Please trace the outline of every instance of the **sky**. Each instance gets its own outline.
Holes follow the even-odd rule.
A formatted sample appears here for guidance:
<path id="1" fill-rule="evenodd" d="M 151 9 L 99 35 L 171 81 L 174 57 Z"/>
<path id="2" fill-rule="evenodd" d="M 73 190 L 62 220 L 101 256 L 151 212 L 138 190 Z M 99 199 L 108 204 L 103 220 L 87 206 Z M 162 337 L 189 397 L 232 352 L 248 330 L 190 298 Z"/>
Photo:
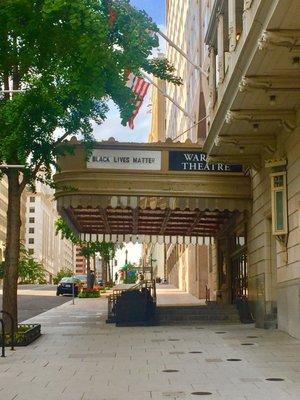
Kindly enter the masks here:
<path id="1" fill-rule="evenodd" d="M 150 17 L 158 24 L 160 25 L 164 24 L 165 20 L 165 0 L 132 0 L 130 1 L 132 5 L 139 9 L 145 10 Z"/>
<path id="2" fill-rule="evenodd" d="M 149 110 L 151 87 L 149 88 L 148 94 L 140 111 L 135 121 L 135 129 L 132 130 L 127 127 L 122 127 L 118 110 L 112 102 L 109 103 L 110 110 L 104 123 L 99 126 L 94 125 L 94 134 L 97 140 L 104 140 L 113 137 L 118 141 L 127 142 L 147 142 L 151 124 L 151 116 Z M 165 0 L 130 0 L 132 5 L 139 9 L 145 10 L 148 14 L 157 24 L 163 30 L 165 23 Z M 161 48 L 163 51 L 164 45 L 162 41 Z"/>

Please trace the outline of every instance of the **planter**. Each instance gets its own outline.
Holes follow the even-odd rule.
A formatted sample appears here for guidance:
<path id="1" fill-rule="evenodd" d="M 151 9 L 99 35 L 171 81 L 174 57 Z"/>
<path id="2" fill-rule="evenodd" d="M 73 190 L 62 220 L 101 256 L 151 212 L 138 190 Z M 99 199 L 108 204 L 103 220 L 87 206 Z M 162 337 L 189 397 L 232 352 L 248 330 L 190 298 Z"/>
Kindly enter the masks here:
<path id="1" fill-rule="evenodd" d="M 27 346 L 28 345 L 35 341 L 41 334 L 41 325 L 39 324 L 19 324 L 18 327 L 18 331 L 15 336 L 15 344 L 14 342 L 15 347 Z M 10 337 L 5 339 L 5 344 L 6 347 L 11 346 L 11 338 Z M 0 336 L 0 344 L 2 344 L 2 336 Z"/>
<path id="2" fill-rule="evenodd" d="M 79 293 L 78 298 L 99 298 L 100 296 L 100 291 L 98 290 L 92 289 L 94 290 L 87 291 L 89 290 L 84 290 Z"/>

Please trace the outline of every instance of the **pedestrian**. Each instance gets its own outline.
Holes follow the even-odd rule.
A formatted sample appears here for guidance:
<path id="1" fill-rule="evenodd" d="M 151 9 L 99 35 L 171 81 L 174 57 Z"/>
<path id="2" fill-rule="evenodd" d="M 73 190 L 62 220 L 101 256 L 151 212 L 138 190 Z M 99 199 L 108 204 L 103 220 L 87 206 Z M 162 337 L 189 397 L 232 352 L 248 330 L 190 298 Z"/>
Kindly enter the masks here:
<path id="1" fill-rule="evenodd" d="M 118 272 L 115 272 L 115 283 L 118 283 Z"/>

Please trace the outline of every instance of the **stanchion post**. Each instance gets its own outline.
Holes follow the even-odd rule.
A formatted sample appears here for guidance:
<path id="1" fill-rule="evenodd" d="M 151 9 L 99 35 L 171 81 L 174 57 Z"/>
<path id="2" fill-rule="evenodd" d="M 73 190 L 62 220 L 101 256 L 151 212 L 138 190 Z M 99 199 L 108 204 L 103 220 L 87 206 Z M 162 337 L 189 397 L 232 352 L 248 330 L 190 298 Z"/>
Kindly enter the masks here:
<path id="1" fill-rule="evenodd" d="M 1 326 L 2 336 L 2 352 L 1 357 L 5 357 L 5 334 L 4 323 L 3 319 L 0 319 Z"/>
<path id="2" fill-rule="evenodd" d="M 75 282 L 73 282 L 72 285 L 72 305 L 75 305 Z"/>

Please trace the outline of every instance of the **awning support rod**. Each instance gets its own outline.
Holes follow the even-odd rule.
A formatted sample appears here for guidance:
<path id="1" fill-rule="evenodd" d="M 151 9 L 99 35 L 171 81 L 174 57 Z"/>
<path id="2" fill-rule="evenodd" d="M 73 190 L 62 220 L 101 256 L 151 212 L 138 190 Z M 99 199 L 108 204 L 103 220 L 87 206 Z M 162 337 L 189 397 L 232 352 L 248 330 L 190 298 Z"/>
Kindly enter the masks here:
<path id="1" fill-rule="evenodd" d="M 183 50 L 178 46 L 168 37 L 160 30 L 158 30 L 159 35 L 167 41 L 171 47 L 172 47 L 180 53 L 190 64 L 194 66 L 194 68 L 198 70 L 206 77 L 208 77 L 208 75 L 201 66 L 195 64 Z"/>
<path id="2" fill-rule="evenodd" d="M 155 86 L 160 93 L 166 98 L 174 104 L 178 109 L 184 113 L 184 115 L 192 121 L 194 122 L 194 119 L 192 115 L 190 114 L 173 99 L 166 93 L 157 85 L 154 82 L 149 76 L 142 72 L 143 77 L 147 80 L 154 86 Z"/>

